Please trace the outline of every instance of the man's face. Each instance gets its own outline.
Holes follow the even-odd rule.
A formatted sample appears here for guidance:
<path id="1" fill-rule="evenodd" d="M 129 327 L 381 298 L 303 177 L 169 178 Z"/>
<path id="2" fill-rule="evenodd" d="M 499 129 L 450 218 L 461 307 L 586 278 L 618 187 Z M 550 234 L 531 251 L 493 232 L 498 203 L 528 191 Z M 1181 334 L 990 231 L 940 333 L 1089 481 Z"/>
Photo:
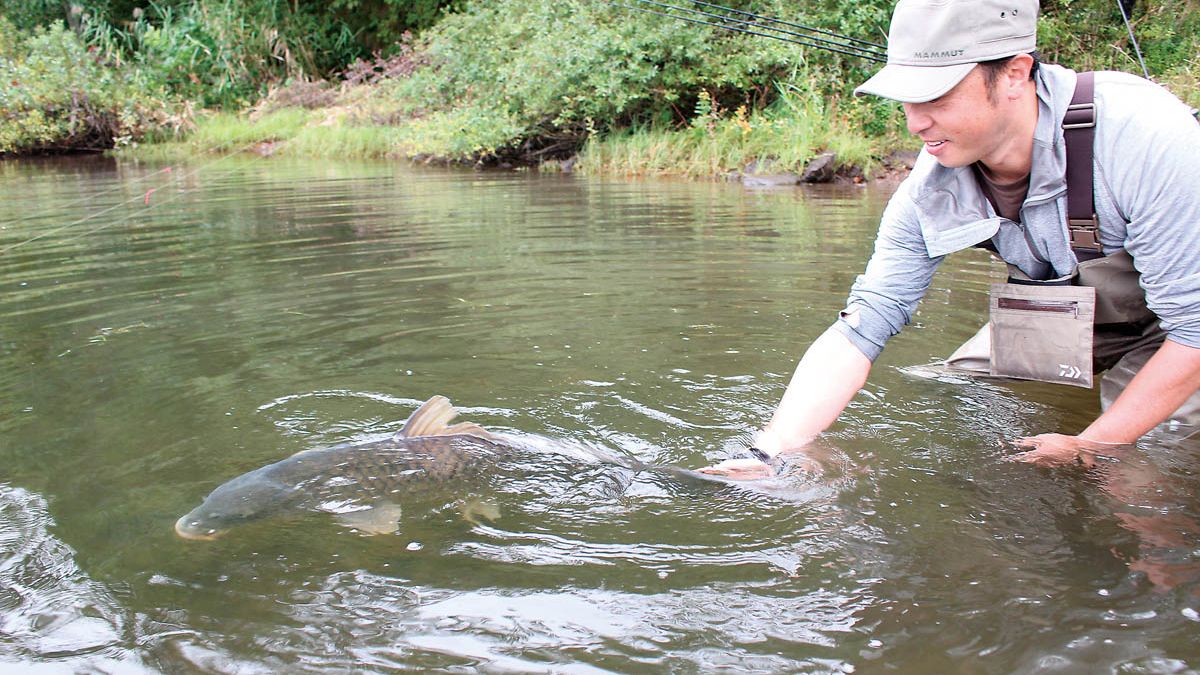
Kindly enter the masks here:
<path id="1" fill-rule="evenodd" d="M 925 149 L 943 166 L 951 168 L 964 167 L 979 161 L 992 168 L 1001 157 L 1011 139 L 1011 115 L 998 99 L 995 91 L 989 89 L 981 68 L 977 66 L 957 85 L 943 96 L 928 102 L 903 104 L 908 130 L 923 141 Z"/>

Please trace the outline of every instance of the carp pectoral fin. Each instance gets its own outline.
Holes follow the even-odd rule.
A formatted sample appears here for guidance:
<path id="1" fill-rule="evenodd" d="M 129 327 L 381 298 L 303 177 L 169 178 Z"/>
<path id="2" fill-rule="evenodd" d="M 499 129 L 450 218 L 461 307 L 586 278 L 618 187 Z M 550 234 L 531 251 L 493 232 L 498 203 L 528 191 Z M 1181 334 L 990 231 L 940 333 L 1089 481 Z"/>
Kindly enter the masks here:
<path id="1" fill-rule="evenodd" d="M 458 415 L 458 411 L 445 396 L 435 395 L 419 407 L 410 417 L 397 435 L 401 437 L 412 437 L 466 434 L 474 435 L 486 438 L 491 438 L 490 434 L 476 424 L 465 422 L 448 427 L 448 423 Z"/>
<path id="2" fill-rule="evenodd" d="M 388 502 L 364 510 L 337 514 L 336 519 L 343 525 L 357 530 L 367 535 L 390 534 L 397 533 L 401 514 L 401 505 Z"/>
<path id="3" fill-rule="evenodd" d="M 501 513 L 499 508 L 496 504 L 483 501 L 475 497 L 464 502 L 461 507 L 462 516 L 465 520 L 473 525 L 481 525 L 481 518 L 490 521 L 495 521 L 501 517 Z"/>

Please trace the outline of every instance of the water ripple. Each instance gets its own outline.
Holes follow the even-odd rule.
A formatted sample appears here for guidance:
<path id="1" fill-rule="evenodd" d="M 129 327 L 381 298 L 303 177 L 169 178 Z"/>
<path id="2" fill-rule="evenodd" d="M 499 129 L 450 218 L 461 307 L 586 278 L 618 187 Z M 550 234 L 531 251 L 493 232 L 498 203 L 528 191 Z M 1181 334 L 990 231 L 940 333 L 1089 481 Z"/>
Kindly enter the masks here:
<path id="1" fill-rule="evenodd" d="M 102 658 L 121 652 L 116 647 L 122 643 L 125 631 L 125 613 L 116 599 L 104 586 L 90 579 L 75 563 L 75 551 L 47 531 L 53 526 L 44 498 L 20 488 L 0 484 L 0 661 L 12 658 L 72 662 L 81 665 L 94 656 Z"/>

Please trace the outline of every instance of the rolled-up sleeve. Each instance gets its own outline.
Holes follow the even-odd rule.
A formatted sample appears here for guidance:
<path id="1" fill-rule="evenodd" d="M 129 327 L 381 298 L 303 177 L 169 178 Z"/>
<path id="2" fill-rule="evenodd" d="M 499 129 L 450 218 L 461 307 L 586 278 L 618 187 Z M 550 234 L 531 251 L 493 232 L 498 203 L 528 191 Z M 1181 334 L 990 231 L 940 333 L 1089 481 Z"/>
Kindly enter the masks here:
<path id="1" fill-rule="evenodd" d="M 1098 150 L 1100 170 L 1096 178 L 1110 191 L 1128 224 L 1125 245 L 1141 275 L 1140 280 L 1149 307 L 1159 318 L 1171 341 L 1200 349 L 1200 173 L 1194 164 L 1200 155 L 1200 127 L 1183 104 L 1153 85 L 1137 87 L 1138 99 L 1143 101 L 1136 110 L 1118 119 L 1100 133 L 1105 142 Z"/>
<path id="2" fill-rule="evenodd" d="M 928 288 L 942 257 L 931 258 L 928 254 L 915 208 L 906 190 L 901 186 L 890 201 L 882 217 L 874 251 L 864 273 L 858 276 L 851 289 L 846 308 L 840 314 L 832 328 L 845 336 L 865 355 L 874 362 L 887 341 L 911 321 L 918 305 Z"/>

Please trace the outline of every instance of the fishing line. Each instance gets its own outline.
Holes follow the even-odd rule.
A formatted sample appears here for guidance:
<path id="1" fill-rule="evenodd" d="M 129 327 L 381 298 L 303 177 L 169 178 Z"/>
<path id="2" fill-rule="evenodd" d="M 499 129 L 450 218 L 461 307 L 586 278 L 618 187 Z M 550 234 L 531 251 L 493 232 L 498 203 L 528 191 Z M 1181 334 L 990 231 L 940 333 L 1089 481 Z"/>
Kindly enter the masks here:
<path id="1" fill-rule="evenodd" d="M 711 17 L 726 21 L 796 36 L 804 39 L 795 39 L 772 34 L 759 32 L 675 14 L 666 13 L 607 0 L 608 4 L 626 9 L 704 25 L 724 30 L 774 39 L 803 46 L 884 63 L 885 58 L 882 54 L 858 47 L 836 43 L 822 38 L 766 26 L 751 22 L 701 11 L 674 6 L 648 0 L 636 0 L 641 2 L 679 11 Z"/>
<path id="2" fill-rule="evenodd" d="M 1120 11 L 1139 62 L 1144 74 L 1145 78 L 1149 80 L 1151 78 L 1141 52 L 1139 44 L 1136 38 L 1128 15 L 1122 0 L 1115 0 Z"/>
<path id="3" fill-rule="evenodd" d="M 88 221 L 137 201 L 145 201 L 145 207 L 124 217 L 80 233 L 65 240 L 70 241 L 105 228 L 128 220 L 162 204 L 174 200 L 178 195 L 156 199 L 151 205 L 150 196 L 162 189 L 188 178 L 231 157 L 237 156 L 262 141 L 252 141 L 234 151 L 219 157 L 172 179 L 139 195 L 105 208 L 63 225 L 43 231 L 27 239 L 0 249 L 0 256 L 40 239 L 68 230 Z M 160 173 L 171 172 L 171 167 L 166 168 L 132 182 L 135 184 L 148 179 Z M 103 194 L 120 189 L 118 187 L 99 194 Z"/>
<path id="4" fill-rule="evenodd" d="M 155 200 L 153 207 L 148 204 L 146 208 L 130 212 L 121 218 L 103 223 L 93 228 L 65 237 L 60 241 L 67 242 L 72 241 L 114 225 L 128 221 L 139 215 L 143 215 L 150 209 L 174 200 L 183 195 L 184 191 L 179 191 L 171 195 Z M 203 166 L 183 176 L 182 178 L 189 178 L 199 172 Z M 76 222 L 82 222 L 88 220 L 91 216 Z M 100 215 L 103 211 L 93 215 Z M 7 251 L 0 251 L 1 254 Z"/>
<path id="5" fill-rule="evenodd" d="M 71 228 L 92 219 L 138 200 L 145 199 L 141 196 L 137 196 L 84 216 L 84 217 L 61 226 L 47 230 L 25 240 L 4 248 L 0 248 L 0 256 L 13 250 L 43 238 Z M 121 188 L 113 188 L 114 191 Z M 152 191 L 159 189 L 155 188 Z"/>
<path id="6" fill-rule="evenodd" d="M 98 198 L 151 179 L 162 173 L 170 173 L 173 167 L 167 166 L 162 169 L 135 179 L 123 182 L 114 187 L 102 190 L 69 202 L 61 203 L 56 206 L 60 209 L 65 209 L 86 202 L 94 201 Z M 29 219 L 25 218 L 0 223 L 0 227 L 6 227 Z"/>

